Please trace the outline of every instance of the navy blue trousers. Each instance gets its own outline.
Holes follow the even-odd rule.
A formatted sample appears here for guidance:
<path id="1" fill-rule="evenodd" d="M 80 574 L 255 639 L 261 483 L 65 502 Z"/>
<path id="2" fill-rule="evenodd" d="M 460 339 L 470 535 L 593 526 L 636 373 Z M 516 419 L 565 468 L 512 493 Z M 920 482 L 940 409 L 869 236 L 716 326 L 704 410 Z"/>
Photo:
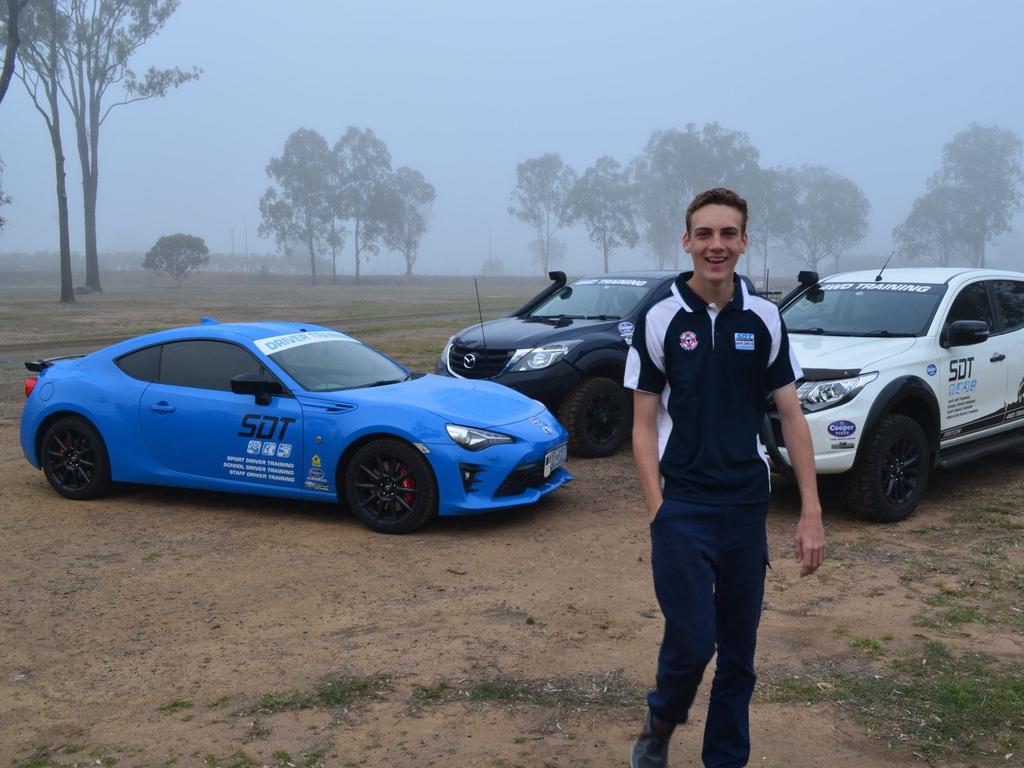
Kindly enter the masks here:
<path id="1" fill-rule="evenodd" d="M 704 737 L 702 757 L 705 768 L 734 768 L 747 765 L 750 749 L 748 709 L 756 678 L 753 661 L 764 590 L 765 569 L 768 562 L 766 528 L 767 505 L 708 506 L 666 499 L 651 525 L 653 575 L 656 594 L 666 622 L 658 663 L 657 686 L 647 698 L 653 716 L 674 723 L 684 723 L 707 664 L 718 650 Z"/>

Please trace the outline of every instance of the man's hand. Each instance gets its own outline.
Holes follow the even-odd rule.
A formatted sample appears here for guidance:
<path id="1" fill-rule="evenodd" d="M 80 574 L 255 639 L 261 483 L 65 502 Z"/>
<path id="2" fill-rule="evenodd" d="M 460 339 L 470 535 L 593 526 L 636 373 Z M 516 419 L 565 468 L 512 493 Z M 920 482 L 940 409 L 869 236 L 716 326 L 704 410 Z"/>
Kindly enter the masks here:
<path id="1" fill-rule="evenodd" d="M 801 565 L 800 576 L 805 577 L 815 572 L 824 560 L 826 552 L 826 545 L 820 511 L 816 514 L 802 514 L 797 526 L 794 541 L 795 555 L 796 559 Z"/>

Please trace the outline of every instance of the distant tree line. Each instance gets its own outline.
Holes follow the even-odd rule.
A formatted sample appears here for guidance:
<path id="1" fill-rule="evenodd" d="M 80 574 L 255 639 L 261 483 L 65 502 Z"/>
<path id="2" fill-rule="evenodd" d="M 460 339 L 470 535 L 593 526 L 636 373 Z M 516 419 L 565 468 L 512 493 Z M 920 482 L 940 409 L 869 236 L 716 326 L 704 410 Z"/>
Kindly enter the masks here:
<path id="1" fill-rule="evenodd" d="M 429 210 L 435 198 L 435 190 L 419 171 L 403 166 L 393 170 L 391 156 L 386 144 L 369 129 L 349 127 L 331 149 L 320 133 L 302 127 L 288 136 L 281 156 L 270 159 L 266 169 L 272 183 L 260 200 L 261 220 L 258 233 L 275 238 L 280 249 L 287 253 L 298 244 L 308 252 L 312 282 L 317 284 L 317 259 L 328 252 L 331 256 L 332 284 L 337 282 L 337 256 L 350 238 L 353 246 L 355 279 L 360 280 L 361 264 L 384 247 L 403 254 L 407 275 L 412 274 L 421 239 L 427 229 Z"/>
<path id="2" fill-rule="evenodd" d="M 672 129 L 653 132 L 642 152 L 625 166 L 605 155 L 579 175 L 552 152 L 518 164 L 509 213 L 532 227 L 536 237 L 531 246 L 541 270 L 546 273 L 565 248 L 555 236 L 560 229 L 580 222 L 601 254 L 605 271 L 609 270 L 609 256 L 615 249 L 645 244 L 659 269 L 678 268 L 684 209 L 696 194 L 715 185 L 737 188 L 750 202 L 749 237 L 761 255 L 761 274 L 767 274 L 770 247 L 780 247 L 813 271 L 828 262 L 838 272 L 841 258 L 866 237 L 870 202 L 855 182 L 821 165 L 805 165 L 798 168 L 760 167 L 759 154 L 745 133 L 710 123 L 701 128 L 691 123 L 683 131 Z M 893 232 L 902 255 L 907 259 L 930 258 L 945 266 L 959 260 L 983 267 L 986 242 L 1009 230 L 1013 215 L 1020 209 L 1022 183 L 1021 142 L 1010 130 L 973 124 L 944 147 L 942 168 L 928 182 L 928 193 L 916 201 L 907 220 Z"/>

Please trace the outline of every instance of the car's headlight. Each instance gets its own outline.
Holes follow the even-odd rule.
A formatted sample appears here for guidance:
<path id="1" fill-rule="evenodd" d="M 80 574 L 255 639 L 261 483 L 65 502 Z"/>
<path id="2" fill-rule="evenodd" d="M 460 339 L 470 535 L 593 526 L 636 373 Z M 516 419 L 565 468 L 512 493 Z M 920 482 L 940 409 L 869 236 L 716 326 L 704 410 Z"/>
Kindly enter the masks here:
<path id="1" fill-rule="evenodd" d="M 572 349 L 580 344 L 583 340 L 572 340 L 552 343 L 535 348 L 517 349 L 508 365 L 508 370 L 517 372 L 543 369 L 548 367 L 564 358 Z"/>
<path id="2" fill-rule="evenodd" d="M 515 442 L 513 438 L 507 435 L 483 429 L 451 424 L 446 424 L 446 430 L 451 439 L 457 444 L 471 451 L 478 451 L 493 445 Z"/>
<path id="3" fill-rule="evenodd" d="M 877 378 L 877 372 L 872 372 L 853 377 L 841 379 L 817 381 L 806 381 L 798 387 L 797 394 L 801 404 L 806 411 L 813 412 L 823 410 L 840 404 L 849 401 L 869 383 Z"/>

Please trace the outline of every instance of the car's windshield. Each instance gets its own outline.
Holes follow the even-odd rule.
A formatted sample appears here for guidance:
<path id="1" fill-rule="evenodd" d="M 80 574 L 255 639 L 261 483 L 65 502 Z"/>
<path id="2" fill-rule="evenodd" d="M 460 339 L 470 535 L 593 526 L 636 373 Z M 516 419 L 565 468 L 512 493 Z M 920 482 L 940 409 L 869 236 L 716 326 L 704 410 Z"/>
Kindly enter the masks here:
<path id="1" fill-rule="evenodd" d="M 816 285 L 781 311 L 789 333 L 850 336 L 919 336 L 924 334 L 946 289 L 945 284 L 907 283 L 841 283 L 835 282 Z"/>
<path id="2" fill-rule="evenodd" d="M 408 378 L 408 372 L 380 353 L 353 339 L 337 332 L 313 332 L 259 340 L 257 344 L 284 370 L 307 391 L 322 392 L 373 386 L 400 382 Z"/>
<path id="3" fill-rule="evenodd" d="M 557 317 L 601 319 L 619 319 L 631 313 L 656 284 L 657 280 L 642 278 L 590 278 L 579 280 L 557 291 L 529 313 L 529 317 Z"/>

